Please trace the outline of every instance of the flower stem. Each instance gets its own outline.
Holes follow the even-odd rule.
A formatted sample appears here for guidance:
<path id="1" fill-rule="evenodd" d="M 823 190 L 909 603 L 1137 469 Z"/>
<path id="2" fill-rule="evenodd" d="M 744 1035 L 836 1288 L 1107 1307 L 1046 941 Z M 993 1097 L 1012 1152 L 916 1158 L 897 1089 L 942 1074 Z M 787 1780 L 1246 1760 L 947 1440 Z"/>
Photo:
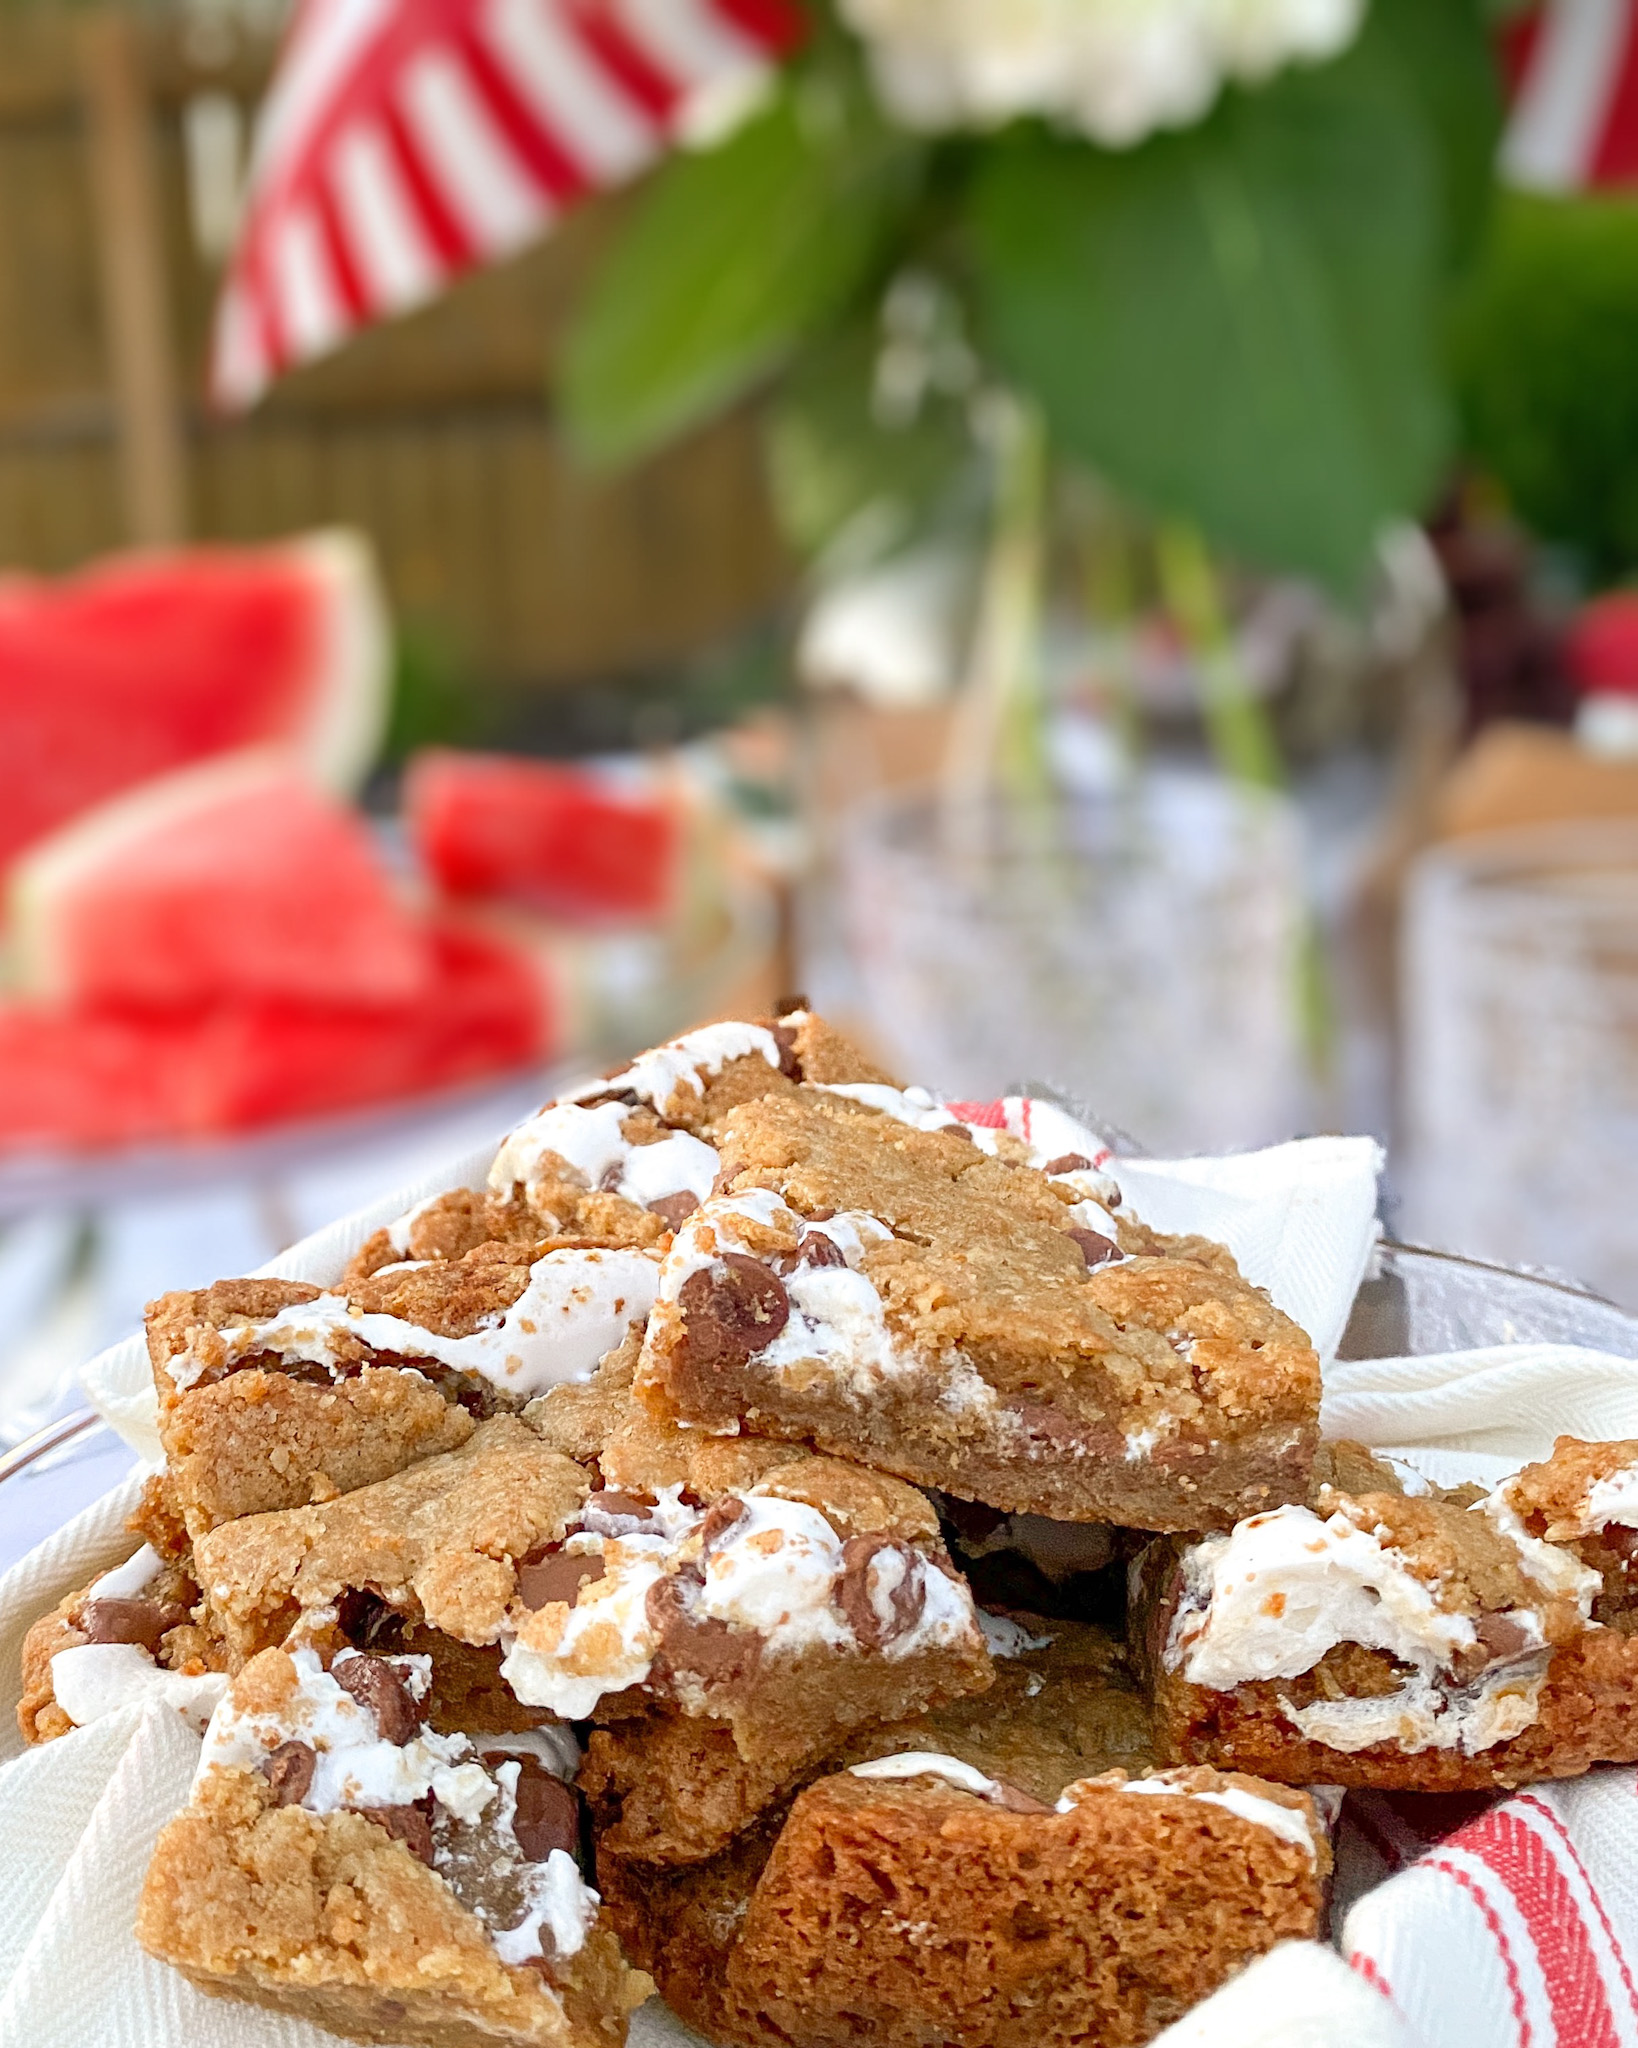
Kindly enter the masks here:
<path id="1" fill-rule="evenodd" d="M 1164 522 L 1157 533 L 1157 563 L 1162 592 L 1194 656 L 1199 676 L 1201 709 L 1210 743 L 1221 767 L 1234 781 L 1275 790 L 1285 783 L 1284 765 L 1270 720 L 1247 686 L 1222 603 L 1219 581 L 1202 536 L 1191 523 Z"/>

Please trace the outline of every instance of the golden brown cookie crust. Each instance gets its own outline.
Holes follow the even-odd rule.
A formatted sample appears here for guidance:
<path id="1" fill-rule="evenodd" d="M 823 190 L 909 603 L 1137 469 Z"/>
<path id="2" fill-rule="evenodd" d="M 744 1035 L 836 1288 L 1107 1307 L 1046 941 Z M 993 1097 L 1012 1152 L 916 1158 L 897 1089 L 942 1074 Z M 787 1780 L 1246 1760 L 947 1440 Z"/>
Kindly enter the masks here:
<path id="1" fill-rule="evenodd" d="M 179 1969 L 201 1988 L 294 2014 L 357 2040 L 410 2042 L 440 2048 L 620 2048 L 627 2015 L 649 1994 L 647 1979 L 624 1968 L 612 1933 L 594 1928 L 579 1955 L 545 1973 L 501 1964 L 479 1922 L 459 1905 L 446 1884 L 373 1821 L 353 1812 L 314 1815 L 297 1806 L 274 1807 L 263 1780 L 247 1772 L 220 1769 L 206 1774 L 190 1807 L 160 1834 L 139 1904 L 136 1936 L 149 1953 Z"/>
<path id="2" fill-rule="evenodd" d="M 834 1214 L 862 1210 L 892 1230 L 889 1240 L 866 1244 L 857 1268 L 877 1291 L 891 1338 L 914 1368 L 883 1375 L 864 1393 L 817 1360 L 773 1370 L 698 1333 L 698 1311 L 664 1294 L 651 1319 L 636 1387 L 651 1413 L 708 1428 L 805 1439 L 822 1449 L 1003 1510 L 1160 1529 L 1224 1527 L 1246 1513 L 1306 1497 L 1317 1427 L 1319 1364 L 1303 1333 L 1256 1289 L 1195 1259 L 1145 1256 L 1091 1267 L 1071 1211 L 1075 1190 L 1024 1165 L 1009 1166 L 948 1131 L 919 1131 L 856 1105 L 809 1094 L 764 1098 L 735 1110 L 719 1129 L 725 1196 L 769 1188 L 818 1229 Z M 789 1257 L 797 1244 L 789 1225 L 735 1216 L 731 1227 L 755 1263 Z M 963 1395 L 943 1382 L 952 1356 L 983 1382 Z M 710 1205 L 688 1228 L 697 1234 L 717 1212 Z"/>

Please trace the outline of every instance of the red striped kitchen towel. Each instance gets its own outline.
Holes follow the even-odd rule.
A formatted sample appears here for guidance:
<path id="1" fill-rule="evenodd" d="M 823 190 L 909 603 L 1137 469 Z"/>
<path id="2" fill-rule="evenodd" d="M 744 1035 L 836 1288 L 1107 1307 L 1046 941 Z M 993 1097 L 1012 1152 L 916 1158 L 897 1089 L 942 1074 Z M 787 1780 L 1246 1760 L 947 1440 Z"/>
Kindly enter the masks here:
<path id="1" fill-rule="evenodd" d="M 210 376 L 215 401 L 227 410 L 250 406 L 281 371 L 329 352 L 362 324 L 424 304 L 464 269 L 514 254 L 587 193 L 620 184 L 652 164 L 710 104 L 751 84 L 801 31 L 793 0 L 300 0 L 257 131 L 241 233 L 218 306 Z"/>
<path id="2" fill-rule="evenodd" d="M 1348 1801 L 1339 1848 L 1339 1882 L 1369 1883 L 1369 1869 L 1359 1864 L 1361 1838 L 1379 1860 L 1379 1875 L 1403 1865 L 1345 1908 L 1339 1945 L 1352 1966 L 1390 2001 L 1413 2035 L 1433 2048 L 1638 2048 L 1638 1773 L 1626 1768 L 1599 1770 L 1581 1779 L 1537 1786 L 1491 1804 L 1446 1835 L 1440 1832 L 1468 1803 L 1406 1796 L 1356 1795 Z"/>

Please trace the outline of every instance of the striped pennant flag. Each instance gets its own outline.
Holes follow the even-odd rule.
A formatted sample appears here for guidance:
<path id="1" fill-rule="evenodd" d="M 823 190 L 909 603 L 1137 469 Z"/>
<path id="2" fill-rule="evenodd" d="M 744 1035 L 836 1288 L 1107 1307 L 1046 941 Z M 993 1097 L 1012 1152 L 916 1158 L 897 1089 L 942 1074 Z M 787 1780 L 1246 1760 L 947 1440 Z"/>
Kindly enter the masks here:
<path id="1" fill-rule="evenodd" d="M 1526 189 L 1564 193 L 1638 184 L 1638 0 L 1550 0 L 1509 25 L 1503 45 L 1512 103 L 1501 155 L 1501 172 L 1509 183 Z"/>
<path id="2" fill-rule="evenodd" d="M 801 32 L 794 0 L 301 0 L 258 124 L 240 235 L 217 309 L 210 374 L 213 400 L 226 411 L 250 407 L 281 372 L 330 352 L 361 326 L 426 303 L 464 270 L 515 254 L 586 194 L 620 184 L 644 170 L 705 116 L 756 84 Z"/>

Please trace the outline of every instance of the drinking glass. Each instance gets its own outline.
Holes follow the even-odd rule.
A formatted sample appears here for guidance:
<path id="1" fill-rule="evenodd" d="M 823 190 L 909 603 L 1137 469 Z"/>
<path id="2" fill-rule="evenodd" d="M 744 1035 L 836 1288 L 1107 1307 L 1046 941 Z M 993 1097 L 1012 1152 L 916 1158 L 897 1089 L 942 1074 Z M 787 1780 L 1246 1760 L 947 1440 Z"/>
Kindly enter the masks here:
<path id="1" fill-rule="evenodd" d="M 1409 879 L 1404 937 L 1404 1233 L 1464 1252 L 1570 1274 L 1638 1308 L 1638 823 L 1602 822 L 1486 835 L 1422 855 Z"/>

